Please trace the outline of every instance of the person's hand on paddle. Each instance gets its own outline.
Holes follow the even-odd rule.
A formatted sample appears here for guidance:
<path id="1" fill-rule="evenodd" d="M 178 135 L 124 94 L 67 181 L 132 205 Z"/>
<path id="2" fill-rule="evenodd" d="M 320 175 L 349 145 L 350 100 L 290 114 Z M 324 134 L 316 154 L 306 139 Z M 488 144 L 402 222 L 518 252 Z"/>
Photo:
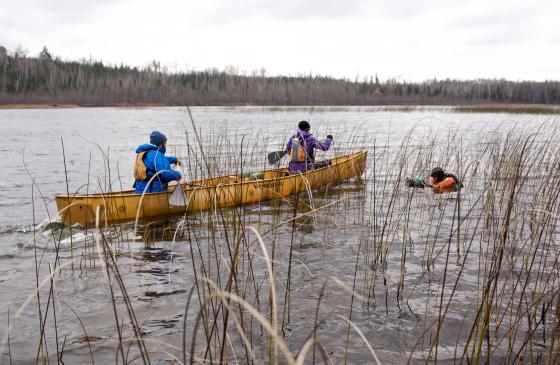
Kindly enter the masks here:
<path id="1" fill-rule="evenodd" d="M 433 185 L 428 181 L 420 177 L 416 176 L 414 179 L 415 184 L 425 186 L 423 187 L 428 187 L 433 188 Z"/>
<path id="2" fill-rule="evenodd" d="M 430 182 L 429 178 L 428 180 L 422 179 L 422 182 L 425 187 L 428 187 L 433 189 L 436 187 Z"/>
<path id="3" fill-rule="evenodd" d="M 426 187 L 433 188 L 433 185 L 428 181 L 421 177 L 417 176 L 414 177 L 406 179 L 409 187 Z"/>

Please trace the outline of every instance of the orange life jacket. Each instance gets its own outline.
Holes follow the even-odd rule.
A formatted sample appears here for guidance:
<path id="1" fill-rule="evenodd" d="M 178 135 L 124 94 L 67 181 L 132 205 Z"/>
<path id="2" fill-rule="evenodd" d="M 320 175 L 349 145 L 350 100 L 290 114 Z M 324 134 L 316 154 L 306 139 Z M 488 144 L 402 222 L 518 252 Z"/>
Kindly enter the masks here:
<path id="1" fill-rule="evenodd" d="M 435 183 L 432 177 L 431 181 L 432 185 L 434 185 L 434 192 L 440 194 L 445 193 L 456 192 L 459 188 L 463 186 L 459 179 L 452 174 L 446 174 L 446 176 L 442 181 Z"/>
<path id="2" fill-rule="evenodd" d="M 291 161 L 294 162 L 305 162 L 306 160 L 307 154 L 303 145 L 304 141 L 303 142 L 303 138 L 298 138 L 294 137 L 292 140 L 292 147 L 289 153 L 291 157 Z"/>

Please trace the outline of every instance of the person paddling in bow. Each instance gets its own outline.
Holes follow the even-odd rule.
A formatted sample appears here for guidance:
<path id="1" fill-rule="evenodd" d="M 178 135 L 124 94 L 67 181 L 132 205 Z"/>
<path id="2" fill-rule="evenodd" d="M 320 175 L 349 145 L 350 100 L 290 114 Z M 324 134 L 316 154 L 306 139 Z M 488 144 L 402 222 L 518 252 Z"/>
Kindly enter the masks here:
<path id="1" fill-rule="evenodd" d="M 150 135 L 150 143 L 140 145 L 136 150 L 137 155 L 134 170 L 135 181 L 134 186 L 136 194 L 142 194 L 144 191 L 149 192 L 162 192 L 167 191 L 169 182 L 175 180 L 180 181 L 181 177 L 180 172 L 172 169 L 171 165 L 181 166 L 181 162 L 174 156 L 165 156 L 166 149 L 167 137 L 162 133 L 158 131 L 153 131 Z M 150 182 L 151 178 L 157 174 L 157 176 Z M 145 188 L 149 184 L 148 189 Z"/>
<path id="2" fill-rule="evenodd" d="M 463 186 L 462 182 L 453 174 L 445 172 L 442 168 L 436 167 L 431 171 L 430 178 L 427 185 L 432 188 L 433 192 L 439 194 L 444 193 L 455 192 L 462 188 Z"/>
<path id="3" fill-rule="evenodd" d="M 303 173 L 313 169 L 329 166 L 329 161 L 325 161 L 315 162 L 314 152 L 315 148 L 326 152 L 330 147 L 333 140 L 332 135 L 328 135 L 326 140 L 321 141 L 317 140 L 310 132 L 310 124 L 306 121 L 302 121 L 298 123 L 298 128 L 295 135 L 292 136 L 287 143 L 285 151 L 290 155 L 289 169 L 290 173 Z"/>

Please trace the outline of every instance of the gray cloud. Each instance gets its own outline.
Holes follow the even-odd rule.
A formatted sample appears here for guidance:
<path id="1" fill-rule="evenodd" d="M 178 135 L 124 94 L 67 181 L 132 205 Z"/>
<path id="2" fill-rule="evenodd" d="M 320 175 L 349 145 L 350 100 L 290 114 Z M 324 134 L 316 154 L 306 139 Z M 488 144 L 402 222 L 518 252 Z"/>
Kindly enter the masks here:
<path id="1" fill-rule="evenodd" d="M 86 1 L 64 0 L 43 0 L 33 4 L 34 11 L 36 11 L 39 15 L 52 22 L 62 22 L 66 25 L 76 23 L 88 22 L 94 20 L 101 15 L 109 11 L 112 6 L 129 2 L 125 0 L 106 0 Z"/>
<path id="2" fill-rule="evenodd" d="M 509 9 L 504 9 L 502 8 L 489 11 L 477 10 L 479 11 L 464 12 L 454 15 L 447 23 L 450 27 L 471 29 L 492 27 L 498 25 L 509 25 L 518 28 L 533 21 L 533 15 L 530 9 L 521 8 Z"/>
<path id="3" fill-rule="evenodd" d="M 16 2 L 5 2 L 3 5 L 3 10 L 0 14 L 0 22 L 4 27 L 8 26 L 12 30 L 16 31 L 22 34 L 22 39 L 26 36 L 41 37 L 45 38 L 62 30 L 66 29 L 70 29 L 75 25 L 81 25 L 85 23 L 92 23 L 110 11 L 110 7 L 116 4 L 128 2 L 130 0 L 120 0 L 116 1 L 110 0 L 83 1 L 63 0 L 45 0 L 41 1 L 25 0 L 19 0 Z"/>
<path id="4" fill-rule="evenodd" d="M 456 4 L 452 1 L 440 0 L 403 0 L 399 1 L 387 0 L 348 0 L 344 1 L 336 0 L 287 0 L 283 1 L 273 0 L 244 0 L 238 1 L 219 0 L 207 3 L 212 6 L 206 10 L 202 9 L 202 14 L 196 19 L 197 23 L 210 25 L 218 23 L 223 24 L 229 22 L 239 22 L 249 18 L 269 19 L 284 22 L 299 21 L 307 19 L 318 19 L 337 20 L 357 18 L 369 18 L 374 19 L 397 20 L 421 17 L 436 11 L 456 8 Z"/>
<path id="5" fill-rule="evenodd" d="M 559 7 L 554 0 L 535 0 L 532 4 L 519 0 L 376 0 L 168 0 L 156 3 L 151 0 L 103 0 L 95 1 L 63 0 L 4 0 L 0 9 L 1 43 L 12 49 L 19 44 L 37 53 L 44 44 L 55 54 L 61 53 L 62 58 L 100 57 L 116 62 L 141 64 L 148 59 L 182 63 L 187 61 L 199 68 L 214 66 L 218 63 L 239 65 L 242 69 L 265 67 L 279 73 L 297 73 L 307 69 L 337 75 L 370 74 L 378 71 L 386 74 L 434 75 L 499 74 L 507 67 L 512 76 L 534 71 L 559 54 L 560 34 L 555 27 L 555 15 Z M 524 53 L 504 65 L 499 57 L 517 52 L 523 46 Z M 484 60 L 484 68 L 475 71 L 468 59 Z M 523 61 L 523 57 L 536 57 L 540 63 Z"/>
<path id="6" fill-rule="evenodd" d="M 458 5 L 452 1 L 438 0 L 426 0 L 420 1 L 410 0 L 400 1 L 382 0 L 373 2 L 369 16 L 382 17 L 388 17 L 393 20 L 415 18 L 422 17 L 433 13 L 440 12 L 456 7 Z"/>
<path id="7" fill-rule="evenodd" d="M 488 33 L 484 34 L 474 35 L 464 41 L 463 44 L 467 46 L 484 47 L 493 47 L 491 48 L 503 47 L 522 43 L 529 40 L 529 37 L 525 36 L 524 34 L 520 33 L 514 36 L 511 32 L 506 32 L 502 30 L 498 30 Z"/>
<path id="8" fill-rule="evenodd" d="M 536 11 L 533 5 L 527 6 L 523 4 L 509 8 L 505 8 L 499 4 L 493 8 L 484 8 L 476 7 L 467 11 L 455 14 L 445 23 L 445 27 L 456 34 L 459 42 L 466 46 L 473 47 L 502 47 L 530 42 L 534 42 L 536 28 L 535 24 L 539 22 L 535 13 Z"/>

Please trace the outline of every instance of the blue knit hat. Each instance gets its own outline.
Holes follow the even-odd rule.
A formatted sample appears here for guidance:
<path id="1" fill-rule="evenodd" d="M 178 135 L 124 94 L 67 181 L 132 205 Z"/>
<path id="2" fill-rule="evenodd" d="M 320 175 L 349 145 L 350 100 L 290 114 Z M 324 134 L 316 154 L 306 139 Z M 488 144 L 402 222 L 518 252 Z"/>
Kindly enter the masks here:
<path id="1" fill-rule="evenodd" d="M 308 131 L 310 130 L 310 126 L 309 122 L 303 120 L 299 122 L 298 127 L 300 130 L 304 131 Z"/>
<path id="2" fill-rule="evenodd" d="M 158 145 L 166 143 L 167 139 L 167 137 L 162 133 L 158 131 L 153 131 L 150 135 L 150 143 L 157 146 Z"/>

